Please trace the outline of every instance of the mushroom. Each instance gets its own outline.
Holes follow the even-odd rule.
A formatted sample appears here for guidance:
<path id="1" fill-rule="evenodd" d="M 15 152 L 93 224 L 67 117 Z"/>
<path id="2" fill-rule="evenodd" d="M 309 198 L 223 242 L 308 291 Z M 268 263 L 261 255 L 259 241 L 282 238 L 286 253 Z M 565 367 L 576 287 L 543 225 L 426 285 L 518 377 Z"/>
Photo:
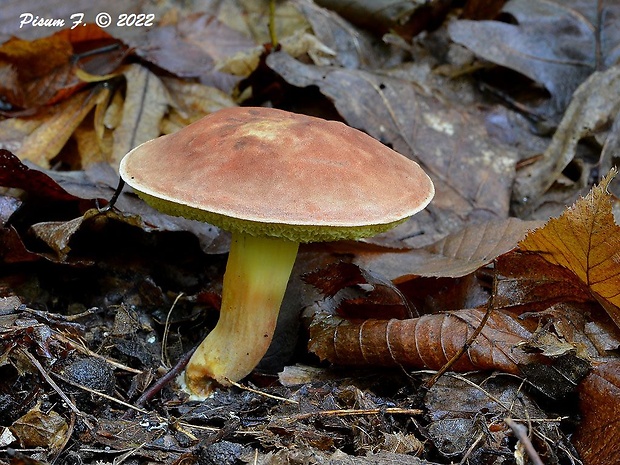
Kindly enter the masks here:
<path id="1" fill-rule="evenodd" d="M 275 109 L 238 107 L 220 110 L 176 132 L 147 142 L 133 149 L 120 161 L 120 176 L 147 202 L 161 212 L 207 222 L 233 233 L 223 285 L 222 305 L 218 322 L 194 353 L 185 370 L 185 381 L 192 394 L 207 395 L 215 384 L 227 385 L 244 377 L 252 371 L 266 352 L 271 342 L 281 304 L 300 243 L 363 238 L 389 230 L 424 208 L 434 196 L 434 185 L 418 164 L 397 153 L 366 134 L 340 123 Z"/>

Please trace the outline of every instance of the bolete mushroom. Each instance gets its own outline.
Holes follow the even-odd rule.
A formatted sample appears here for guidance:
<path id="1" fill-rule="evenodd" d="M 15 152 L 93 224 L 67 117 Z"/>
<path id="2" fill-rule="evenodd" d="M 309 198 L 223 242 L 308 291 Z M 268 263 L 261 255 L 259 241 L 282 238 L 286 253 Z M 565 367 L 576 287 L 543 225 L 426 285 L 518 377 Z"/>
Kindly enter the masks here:
<path id="1" fill-rule="evenodd" d="M 232 241 L 224 278 L 221 311 L 217 324 L 194 353 L 186 369 L 185 379 L 189 390 L 203 396 L 212 390 L 212 381 L 224 385 L 242 379 L 254 369 L 270 345 L 281 303 L 300 243 L 368 237 L 392 228 L 424 208 L 434 196 L 434 187 L 430 179 L 418 165 L 369 136 L 342 123 L 269 108 L 228 108 L 211 114 L 173 134 L 163 136 L 140 145 L 125 156 L 120 165 L 120 175 L 148 204 L 165 213 L 207 222 L 232 232 Z"/>

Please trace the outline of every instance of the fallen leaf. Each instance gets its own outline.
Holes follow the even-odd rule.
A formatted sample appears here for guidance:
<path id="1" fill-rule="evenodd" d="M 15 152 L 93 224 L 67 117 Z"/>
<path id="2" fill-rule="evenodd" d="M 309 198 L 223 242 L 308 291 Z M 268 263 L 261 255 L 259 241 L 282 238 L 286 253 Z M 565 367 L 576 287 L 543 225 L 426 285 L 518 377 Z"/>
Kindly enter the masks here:
<path id="1" fill-rule="evenodd" d="M 585 465 L 592 465 L 620 463 L 620 451 L 618 444 L 620 437 L 620 361 L 610 361 L 595 368 L 585 379 L 579 387 L 579 400 L 582 419 L 573 440 L 576 447 Z"/>
<path id="2" fill-rule="evenodd" d="M 583 2 L 579 0 L 556 1 L 526 0 L 512 0 L 507 2 L 502 11 L 512 16 L 517 24 L 495 21 L 478 21 L 462 20 L 451 23 L 448 29 L 452 40 L 465 46 L 487 60 L 515 70 L 544 85 L 552 95 L 551 115 L 561 114 L 568 104 L 575 90 L 595 69 L 607 69 L 617 63 L 620 57 L 618 46 L 618 21 L 609 20 L 620 15 L 620 5 L 613 2 Z"/>
<path id="3" fill-rule="evenodd" d="M 507 425 L 500 423 L 496 419 L 509 417 L 530 419 L 532 427 L 544 437 L 551 441 L 565 440 L 556 423 L 544 421 L 549 417 L 536 403 L 532 395 L 522 391 L 521 381 L 511 377 L 499 375 L 486 376 L 474 375 L 463 377 L 447 373 L 434 384 L 424 397 L 430 420 L 429 429 L 430 439 L 444 456 L 452 457 L 465 453 L 470 444 L 485 430 L 494 432 L 492 441 L 488 436 L 486 447 L 491 448 L 497 456 L 506 453 L 503 446 L 509 439 L 511 432 Z M 534 435 L 533 441 L 541 440 L 539 435 Z M 480 412 L 486 413 L 480 417 Z"/>
<path id="4" fill-rule="evenodd" d="M 58 413 L 53 410 L 46 413 L 38 409 L 40 408 L 34 408 L 13 423 L 11 430 L 18 438 L 23 447 L 29 448 L 34 447 L 41 447 L 55 449 L 65 443 L 65 435 L 69 428 L 67 422 Z"/>
<path id="5" fill-rule="evenodd" d="M 499 257 L 495 265 L 495 285 L 493 303 L 497 308 L 511 309 L 530 312 L 542 311 L 558 303 L 575 302 L 581 303 L 594 300 L 592 296 L 583 282 L 569 270 L 561 266 L 551 264 L 541 256 L 514 251 L 503 256 Z"/>
<path id="6" fill-rule="evenodd" d="M 126 96 L 123 108 L 123 114 L 120 126 L 115 129 L 112 165 L 117 166 L 125 154 L 142 143 L 161 135 L 160 124 L 168 108 L 170 97 L 161 80 L 146 68 L 136 64 L 129 66 L 125 73 L 127 84 Z"/>
<path id="7" fill-rule="evenodd" d="M 52 107 L 48 107 L 44 115 L 37 115 L 37 119 L 43 120 L 33 131 L 22 140 L 20 145 L 14 152 L 23 160 L 29 160 L 44 168 L 49 167 L 50 161 L 56 157 L 82 121 L 97 103 L 106 98 L 107 92 L 103 87 L 96 87 L 91 90 L 86 90 Z"/>
<path id="8" fill-rule="evenodd" d="M 578 201 L 558 218 L 551 219 L 542 227 L 530 233 L 519 245 L 520 250 L 538 254 L 550 263 L 564 267 L 574 273 L 588 288 L 592 294 L 605 309 L 616 325 L 620 327 L 620 268 L 618 264 L 620 260 L 620 227 L 616 225 L 612 211 L 612 198 L 606 189 L 616 173 L 614 169 L 603 179 L 599 185 L 594 187 L 586 197 Z"/>
<path id="9" fill-rule="evenodd" d="M 310 327 L 309 350 L 325 360 L 337 365 L 358 365 L 371 366 L 439 369 L 464 346 L 469 337 L 479 325 L 485 313 L 485 309 L 466 309 L 442 314 L 424 315 L 419 318 L 403 320 L 378 320 L 350 321 L 333 315 L 317 314 Z M 519 320 L 511 312 L 493 311 L 478 337 L 459 360 L 451 367 L 456 371 L 485 370 L 499 370 L 510 373 L 520 374 L 519 365 L 542 361 L 539 355 L 527 353 L 518 347 L 520 343 L 530 338 L 536 326 L 536 322 Z"/>
<path id="10" fill-rule="evenodd" d="M 336 54 L 323 62 L 313 61 L 319 65 L 336 65 L 351 69 L 368 69 L 381 68 L 391 57 L 390 49 L 385 43 L 377 41 L 373 35 L 352 25 L 338 13 L 321 7 L 309 0 L 297 0 L 295 3 L 310 23 L 313 31 L 323 44 Z M 353 9 L 359 9 L 363 12 L 369 5 L 350 4 Z M 372 20 L 375 25 L 378 19 L 376 15 L 366 16 L 364 12 L 363 16 Z M 335 5 L 331 3 L 330 5 L 322 5 L 334 9 Z M 389 14 L 386 10 L 382 12 Z M 336 6 L 336 10 L 340 9 Z M 289 52 L 293 56 L 297 56 Z"/>
<path id="11" fill-rule="evenodd" d="M 236 104 L 232 98 L 227 94 L 216 88 L 197 83 L 189 82 L 173 78 L 163 78 L 163 82 L 170 96 L 170 103 L 171 109 L 162 122 L 162 133 L 167 134 L 174 132 L 211 113 L 224 108 L 235 106 Z"/>
<path id="12" fill-rule="evenodd" d="M 62 30 L 48 37 L 32 41 L 13 38 L 0 47 L 0 73 L 4 78 L 0 86 L 0 90 L 5 100 L 17 109 L 28 109 L 54 103 L 68 97 L 87 84 L 79 78 L 77 71 L 82 69 L 95 74 L 106 74 L 117 68 L 127 53 L 127 48 L 93 23 L 74 30 L 68 29 Z"/>
<path id="13" fill-rule="evenodd" d="M 69 193 L 61 187 L 51 178 L 47 175 L 35 169 L 32 169 L 22 163 L 17 156 L 6 150 L 0 148 L 0 186 L 15 188 L 21 189 L 29 193 L 32 197 L 49 201 L 78 201 L 82 199 Z"/>
<path id="14" fill-rule="evenodd" d="M 426 247 L 396 252 L 378 252 L 359 250 L 352 261 L 362 267 L 380 274 L 388 279 L 401 281 L 413 275 L 432 277 L 461 277 L 473 272 L 491 262 L 501 255 L 515 248 L 520 240 L 524 238 L 527 232 L 541 225 L 541 222 L 520 220 L 516 218 L 508 218 L 504 220 L 494 220 L 466 226 L 461 229 Z"/>
<path id="15" fill-rule="evenodd" d="M 575 92 L 551 141 L 540 160 L 520 171 L 515 183 L 513 194 L 515 211 L 521 216 L 531 214 L 545 199 L 544 195 L 561 176 L 566 167 L 576 156 L 579 142 L 586 138 L 592 137 L 605 131 L 618 115 L 620 108 L 620 66 L 615 66 L 606 71 L 593 73 Z M 609 138 L 613 137 L 614 132 L 609 132 Z M 605 89 L 605 93 L 601 93 L 599 89 Z"/>
<path id="16" fill-rule="evenodd" d="M 332 299 L 339 313 L 345 315 L 350 314 L 357 318 L 408 318 L 420 315 L 399 289 L 390 281 L 381 276 L 366 270 L 352 263 L 342 262 L 337 262 L 303 275 L 303 280 L 314 287 L 325 296 Z"/>
<path id="17" fill-rule="evenodd" d="M 372 31 L 375 35 L 382 36 L 387 33 L 394 32 L 408 40 L 425 30 L 435 29 L 442 22 L 449 10 L 450 2 L 415 0 L 404 2 L 400 0 L 362 0 L 355 2 L 350 2 L 346 0 L 318 0 L 318 4 L 333 10 L 348 21 L 362 28 Z"/>

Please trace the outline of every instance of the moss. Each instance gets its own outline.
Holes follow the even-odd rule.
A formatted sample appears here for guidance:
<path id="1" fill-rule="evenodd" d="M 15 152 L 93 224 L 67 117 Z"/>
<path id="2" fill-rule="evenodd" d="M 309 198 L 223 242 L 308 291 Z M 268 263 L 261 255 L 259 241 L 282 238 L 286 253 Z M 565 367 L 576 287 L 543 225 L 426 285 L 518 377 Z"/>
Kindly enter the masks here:
<path id="1" fill-rule="evenodd" d="M 214 225 L 228 231 L 246 234 L 254 236 L 263 236 L 282 237 L 295 242 L 305 243 L 310 242 L 321 242 L 352 239 L 357 239 L 365 237 L 370 237 L 389 230 L 405 221 L 407 218 L 390 223 L 347 227 L 300 225 L 289 225 L 281 223 L 267 223 L 238 219 L 215 213 L 204 211 L 191 207 L 182 205 L 146 194 L 138 191 L 138 195 L 154 208 L 164 213 L 175 216 L 179 216 L 204 222 Z"/>

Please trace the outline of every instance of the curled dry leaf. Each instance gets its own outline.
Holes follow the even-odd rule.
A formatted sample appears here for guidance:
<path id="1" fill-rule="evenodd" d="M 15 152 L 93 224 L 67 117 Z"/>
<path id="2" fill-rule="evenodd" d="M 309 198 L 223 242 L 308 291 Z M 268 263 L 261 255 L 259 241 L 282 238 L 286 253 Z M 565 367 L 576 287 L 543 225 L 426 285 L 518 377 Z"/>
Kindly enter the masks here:
<path id="1" fill-rule="evenodd" d="M 440 369 L 462 348 L 479 325 L 485 313 L 484 309 L 467 309 L 454 312 L 426 315 L 419 318 L 403 320 L 381 320 L 349 321 L 333 315 L 317 315 L 311 326 L 309 348 L 322 359 L 340 365 L 399 366 L 405 368 L 421 368 Z M 458 371 L 483 370 L 499 370 L 511 373 L 519 373 L 519 365 L 541 361 L 539 355 L 527 353 L 517 346 L 531 337 L 537 323 L 531 320 L 520 321 L 512 314 L 498 310 L 492 312 L 482 331 L 463 357 L 458 360 L 452 368 Z"/>
<path id="2" fill-rule="evenodd" d="M 23 447 L 29 448 L 34 447 L 41 447 L 55 449 L 63 444 L 69 427 L 63 417 L 53 410 L 49 412 L 45 413 L 37 408 L 34 408 L 13 423 L 11 430 L 19 440 Z"/>
<path id="3" fill-rule="evenodd" d="M 549 220 L 545 226 L 530 233 L 519 245 L 521 250 L 540 255 L 550 263 L 564 267 L 574 273 L 605 309 L 616 325 L 620 327 L 620 268 L 619 264 L 620 236 L 620 228 L 615 222 L 612 210 L 612 198 L 606 189 L 617 172 L 613 169 L 599 185 L 594 187 L 587 196 L 568 208 L 560 217 Z"/>

